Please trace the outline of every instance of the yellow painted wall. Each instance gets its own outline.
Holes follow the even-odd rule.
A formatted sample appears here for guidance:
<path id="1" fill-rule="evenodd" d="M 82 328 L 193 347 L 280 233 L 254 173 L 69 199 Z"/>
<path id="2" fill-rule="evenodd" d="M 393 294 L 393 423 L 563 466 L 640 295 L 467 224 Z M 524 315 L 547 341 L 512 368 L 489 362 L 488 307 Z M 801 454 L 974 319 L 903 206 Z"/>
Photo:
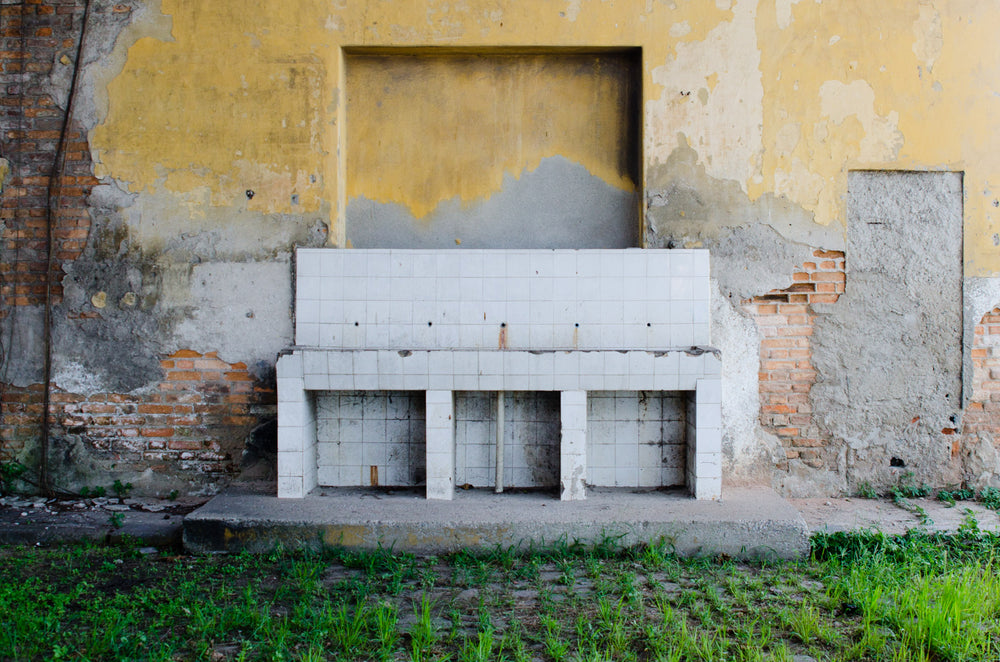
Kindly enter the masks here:
<path id="1" fill-rule="evenodd" d="M 842 225 L 848 168 L 957 169 L 966 171 L 966 275 L 1000 275 L 1000 249 L 992 239 L 1000 224 L 1000 147 L 995 118 L 1000 117 L 1000 7 L 980 0 L 690 0 L 448 1 L 244 0 L 240 2 L 161 0 L 161 10 L 171 21 L 171 38 L 145 37 L 116 47 L 125 54 L 123 69 L 94 84 L 107 87 L 108 103 L 90 137 L 99 175 L 114 177 L 135 192 L 166 200 L 162 212 L 188 214 L 204 227 L 239 225 L 233 210 L 319 214 L 330 219 L 332 243 L 342 242 L 345 167 L 343 47 L 418 46 L 486 47 L 509 46 L 593 46 L 643 48 L 643 163 L 646 170 L 668 159 L 682 135 L 712 178 L 736 181 L 751 199 L 774 191 L 811 212 L 817 225 Z M 457 180 L 456 189 L 398 193 L 411 208 L 425 208 L 433 198 L 464 195 Z M 182 204 L 196 190 L 205 204 Z M 505 171 L 524 166 L 501 159 Z"/>

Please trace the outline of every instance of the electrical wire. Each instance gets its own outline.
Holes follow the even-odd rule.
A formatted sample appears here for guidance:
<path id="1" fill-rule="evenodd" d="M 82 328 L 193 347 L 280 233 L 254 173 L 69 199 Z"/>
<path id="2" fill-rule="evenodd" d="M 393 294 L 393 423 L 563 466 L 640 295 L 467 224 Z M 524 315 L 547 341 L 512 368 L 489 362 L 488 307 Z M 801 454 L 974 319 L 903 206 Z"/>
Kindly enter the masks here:
<path id="1" fill-rule="evenodd" d="M 53 496 L 48 464 L 48 450 L 50 438 L 50 424 L 49 417 L 52 387 L 52 275 L 54 264 L 54 232 L 61 199 L 63 173 L 65 169 L 66 145 L 69 133 L 89 22 L 91 0 L 85 0 L 80 32 L 58 145 L 49 179 L 46 202 L 46 272 L 43 327 L 44 361 L 43 376 L 43 401 L 41 425 L 39 475 L 39 489 L 47 496 Z"/>

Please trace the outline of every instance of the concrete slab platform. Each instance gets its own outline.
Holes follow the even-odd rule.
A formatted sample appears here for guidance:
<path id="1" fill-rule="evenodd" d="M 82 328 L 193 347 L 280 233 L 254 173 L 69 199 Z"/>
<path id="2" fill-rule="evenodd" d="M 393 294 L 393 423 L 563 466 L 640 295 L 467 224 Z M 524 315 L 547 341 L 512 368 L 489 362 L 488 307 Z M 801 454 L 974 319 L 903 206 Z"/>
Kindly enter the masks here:
<path id="1" fill-rule="evenodd" d="M 359 490 L 317 490 L 303 499 L 283 499 L 232 487 L 184 518 L 184 545 L 190 552 L 267 552 L 280 544 L 285 549 L 315 549 L 338 546 L 365 548 L 383 547 L 421 553 L 440 553 L 472 548 L 545 546 L 565 542 L 595 543 L 610 537 L 623 546 L 663 539 L 671 543 L 678 554 L 687 556 L 724 554 L 736 558 L 802 558 L 809 553 L 808 526 L 800 513 L 771 489 L 728 489 L 721 501 L 696 501 L 683 492 L 604 490 L 592 490 L 585 501 L 562 502 L 548 495 L 508 493 L 499 495 L 483 490 L 461 491 L 453 501 L 428 501 L 416 492 L 381 493 Z"/>

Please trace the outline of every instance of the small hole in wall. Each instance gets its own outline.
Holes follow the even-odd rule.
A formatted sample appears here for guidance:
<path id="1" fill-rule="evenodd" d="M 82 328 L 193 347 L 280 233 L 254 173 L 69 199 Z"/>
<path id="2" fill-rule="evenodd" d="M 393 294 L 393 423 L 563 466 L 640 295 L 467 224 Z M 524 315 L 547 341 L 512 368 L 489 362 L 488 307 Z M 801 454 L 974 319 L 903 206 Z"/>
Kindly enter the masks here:
<path id="1" fill-rule="evenodd" d="M 648 323 L 647 321 L 647 327 L 651 327 L 651 323 Z"/>
<path id="2" fill-rule="evenodd" d="M 427 327 L 431 327 L 433 323 L 431 322 L 433 321 L 428 321 L 427 325 L 429 326 Z"/>
<path id="3" fill-rule="evenodd" d="M 896 467 L 903 468 L 906 466 L 904 461 L 901 459 L 893 456 L 890 460 L 890 467 Z"/>
<path id="4" fill-rule="evenodd" d="M 580 325 L 579 323 L 575 323 L 574 325 L 577 329 Z"/>
<path id="5" fill-rule="evenodd" d="M 358 327 L 359 326 L 359 322 L 356 321 L 354 324 L 355 327 Z"/>
<path id="6" fill-rule="evenodd" d="M 501 328 L 505 328 L 506 327 L 506 323 L 504 322 L 503 321 L 500 325 Z"/>

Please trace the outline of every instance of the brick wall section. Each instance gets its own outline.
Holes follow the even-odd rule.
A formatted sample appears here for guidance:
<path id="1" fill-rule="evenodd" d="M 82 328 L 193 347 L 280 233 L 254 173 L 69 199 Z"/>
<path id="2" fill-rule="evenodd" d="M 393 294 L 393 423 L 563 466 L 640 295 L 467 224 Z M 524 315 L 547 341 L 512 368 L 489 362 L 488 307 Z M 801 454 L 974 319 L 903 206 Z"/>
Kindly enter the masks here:
<path id="1" fill-rule="evenodd" d="M 54 67 L 62 67 L 71 72 L 83 13 L 83 0 L 26 0 L 0 3 L 0 91 L 0 129 L 2 133 L 0 156 L 10 162 L 11 174 L 0 197 L 0 220 L 6 228 L 0 246 L 0 315 L 8 314 L 10 306 L 35 305 L 44 301 L 46 278 L 46 210 L 50 175 L 56 155 L 64 113 L 65 90 L 58 100 L 46 93 Z M 61 299 L 61 263 L 79 257 L 87 239 L 91 222 L 85 202 L 97 180 L 93 177 L 89 147 L 80 125 L 72 124 L 69 129 L 63 173 L 59 183 L 59 209 L 55 216 L 52 283 L 55 302 Z"/>
<path id="2" fill-rule="evenodd" d="M 202 354 L 189 350 L 182 350 L 160 361 L 166 377 L 153 392 L 141 394 L 99 393 L 87 396 L 57 390 L 53 393 L 52 424 L 54 437 L 77 435 L 108 465 L 121 472 L 141 472 L 148 468 L 185 479 L 196 473 L 199 480 L 231 477 L 238 470 L 245 438 L 257 424 L 276 415 L 276 400 L 273 388 L 258 384 L 243 363 L 231 364 L 221 360 L 214 353 Z M 7 388 L 0 424 L 0 439 L 4 451 L 13 455 L 37 438 L 41 385 L 22 389 Z"/>
<path id="3" fill-rule="evenodd" d="M 972 382 L 972 396 L 963 417 L 963 433 L 967 434 L 988 433 L 995 438 L 1000 438 L 1000 306 L 987 313 L 975 327 L 972 354 L 973 377 Z"/>
<path id="4" fill-rule="evenodd" d="M 761 333 L 759 388 L 761 405 L 760 418 L 762 426 L 782 440 L 788 460 L 798 460 L 817 468 L 823 465 L 822 448 L 825 444 L 813 422 L 810 392 L 816 380 L 816 373 L 811 361 L 811 339 L 816 315 L 810 306 L 819 303 L 835 303 L 845 289 L 845 257 L 843 252 L 815 250 L 814 261 L 804 263 L 793 277 L 793 285 L 744 302 L 744 308 L 755 317 Z"/>

